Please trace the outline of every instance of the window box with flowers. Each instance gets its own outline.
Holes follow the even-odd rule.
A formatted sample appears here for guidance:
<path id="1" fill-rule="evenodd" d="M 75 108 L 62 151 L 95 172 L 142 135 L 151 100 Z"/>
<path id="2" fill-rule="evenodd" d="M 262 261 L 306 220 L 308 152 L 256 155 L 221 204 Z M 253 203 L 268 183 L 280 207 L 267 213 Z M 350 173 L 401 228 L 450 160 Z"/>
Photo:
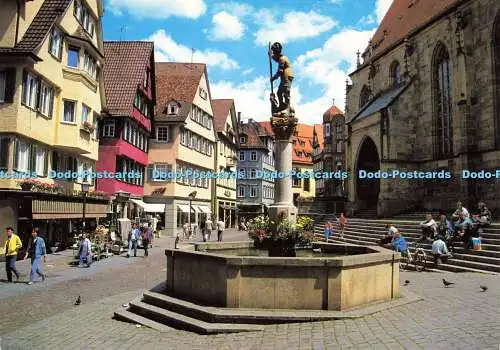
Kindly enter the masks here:
<path id="1" fill-rule="evenodd" d="M 60 185 L 54 184 L 45 183 L 37 180 L 31 179 L 26 179 L 21 181 L 20 180 L 19 184 L 22 190 L 25 191 L 39 192 L 48 193 L 58 194 L 62 193 L 62 188 Z"/>
<path id="2" fill-rule="evenodd" d="M 82 130 L 83 130 L 89 133 L 93 133 L 96 127 L 91 123 L 87 121 L 84 121 L 82 125 Z"/>
<path id="3" fill-rule="evenodd" d="M 92 192 L 88 192 L 88 197 L 103 199 L 108 199 L 108 196 L 106 192 L 100 191 L 90 191 Z"/>
<path id="4" fill-rule="evenodd" d="M 313 231 L 314 220 L 308 217 L 302 217 L 294 224 L 285 218 L 279 222 L 270 221 L 268 217 L 259 216 L 250 221 L 249 226 L 249 238 L 254 241 L 254 246 L 259 249 L 267 249 L 269 257 L 296 257 L 296 247 L 309 247 L 315 239 Z"/>

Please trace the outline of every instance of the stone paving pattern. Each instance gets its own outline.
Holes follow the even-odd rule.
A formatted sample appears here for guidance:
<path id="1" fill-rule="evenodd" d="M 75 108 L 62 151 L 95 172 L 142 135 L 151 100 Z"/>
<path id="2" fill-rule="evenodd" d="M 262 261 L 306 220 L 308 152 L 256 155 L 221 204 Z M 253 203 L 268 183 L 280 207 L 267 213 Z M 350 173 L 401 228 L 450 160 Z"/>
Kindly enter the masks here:
<path id="1" fill-rule="evenodd" d="M 117 257 L 101 262 L 89 269 L 71 269 L 67 272 L 61 272 L 62 282 L 54 281 L 36 285 L 32 291 L 25 285 L 13 284 L 18 290 L 18 295 L 2 295 L 5 284 L 0 285 L 0 307 L 3 317 L 0 327 L 0 349 L 66 349 L 75 348 L 98 349 L 281 349 L 462 349 L 499 349 L 500 339 L 500 279 L 497 275 L 471 274 L 401 272 L 401 280 L 410 279 L 410 285 L 401 288 L 423 296 L 424 300 L 371 315 L 360 319 L 266 326 L 265 332 L 215 335 L 205 336 L 173 329 L 169 332 L 161 333 L 148 328 L 113 320 L 113 312 L 123 304 L 138 296 L 141 291 L 164 281 L 164 251 L 158 247 L 149 258 L 126 259 Z M 444 288 L 441 281 L 443 277 L 457 284 L 449 288 Z M 156 244 L 171 245 L 173 240 L 161 238 Z M 83 301 L 81 306 L 72 306 L 79 293 Z M 482 293 L 478 285 L 488 285 L 489 291 Z M 234 241 L 243 237 L 234 235 Z M 85 270 L 86 276 L 78 275 Z M 104 266 L 95 269 L 100 264 Z"/>

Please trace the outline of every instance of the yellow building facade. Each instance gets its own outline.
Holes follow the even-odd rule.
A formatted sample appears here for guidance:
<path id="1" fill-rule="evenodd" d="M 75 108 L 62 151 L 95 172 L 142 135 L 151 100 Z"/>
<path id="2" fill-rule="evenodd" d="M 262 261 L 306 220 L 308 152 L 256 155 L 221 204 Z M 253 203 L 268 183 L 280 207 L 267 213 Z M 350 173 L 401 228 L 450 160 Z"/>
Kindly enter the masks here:
<path id="1" fill-rule="evenodd" d="M 88 172 L 95 170 L 95 164 L 98 156 L 97 121 L 104 106 L 101 72 L 104 64 L 101 19 L 103 15 L 103 5 L 101 0 L 67 0 L 53 1 L 36 0 L 32 1 L 3 1 L 0 5 L 0 169 L 15 179 L 0 178 L 0 189 L 20 190 L 20 173 L 43 183 L 60 185 L 58 190 L 43 189 L 39 191 L 69 196 L 82 189 L 82 183 L 89 182 L 91 192 L 95 181 Z M 62 203 L 56 210 L 33 204 L 32 220 L 81 217 L 79 205 L 70 207 Z M 5 224 L 17 227 L 17 209 L 12 209 L 14 196 L 4 194 L 0 199 L 0 219 Z M 89 212 L 87 217 L 105 216 L 104 212 L 96 216 Z M 66 176 L 63 180 L 55 177 Z"/>
<path id="2" fill-rule="evenodd" d="M 157 101 L 156 111 L 153 125 L 155 136 L 150 140 L 148 173 L 144 188 L 144 202 L 152 204 L 164 204 L 164 227 L 167 234 L 175 234 L 182 230 L 183 225 L 187 223 L 198 226 L 212 216 L 212 197 L 214 189 L 214 183 L 207 174 L 214 172 L 216 159 L 215 154 L 215 137 L 213 113 L 210 90 L 205 64 L 175 63 L 156 63 Z M 172 174 L 178 177 L 161 176 L 161 174 Z"/>

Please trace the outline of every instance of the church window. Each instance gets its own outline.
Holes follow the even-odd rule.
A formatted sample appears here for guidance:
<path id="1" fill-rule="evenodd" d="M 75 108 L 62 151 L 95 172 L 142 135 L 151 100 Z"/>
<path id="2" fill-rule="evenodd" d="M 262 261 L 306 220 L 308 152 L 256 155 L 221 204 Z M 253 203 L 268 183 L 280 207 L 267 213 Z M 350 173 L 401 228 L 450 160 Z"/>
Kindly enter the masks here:
<path id="1" fill-rule="evenodd" d="M 392 86 L 397 86 L 401 83 L 402 79 L 401 74 L 401 66 L 398 61 L 394 61 L 391 65 L 390 69 L 390 73 Z"/>
<path id="2" fill-rule="evenodd" d="M 365 106 L 369 101 L 370 97 L 370 89 L 365 84 L 362 89 L 361 91 L 359 104 L 359 108 L 361 108 Z"/>
<path id="3" fill-rule="evenodd" d="M 452 94 L 451 90 L 452 78 L 452 69 L 449 55 L 447 50 L 441 43 L 435 51 L 433 68 L 434 102 L 434 106 L 436 125 L 436 151 L 439 158 L 451 155 L 453 151 L 452 116 Z"/>

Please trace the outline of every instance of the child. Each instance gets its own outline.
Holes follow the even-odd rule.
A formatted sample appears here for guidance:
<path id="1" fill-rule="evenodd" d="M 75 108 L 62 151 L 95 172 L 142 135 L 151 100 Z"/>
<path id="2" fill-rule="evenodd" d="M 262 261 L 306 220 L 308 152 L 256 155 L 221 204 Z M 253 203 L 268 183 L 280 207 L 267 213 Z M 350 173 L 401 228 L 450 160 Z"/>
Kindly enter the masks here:
<path id="1" fill-rule="evenodd" d="M 330 238 L 331 231 L 331 227 L 330 222 L 327 222 L 325 225 L 324 232 L 325 242 L 328 242 L 329 236 Z"/>

